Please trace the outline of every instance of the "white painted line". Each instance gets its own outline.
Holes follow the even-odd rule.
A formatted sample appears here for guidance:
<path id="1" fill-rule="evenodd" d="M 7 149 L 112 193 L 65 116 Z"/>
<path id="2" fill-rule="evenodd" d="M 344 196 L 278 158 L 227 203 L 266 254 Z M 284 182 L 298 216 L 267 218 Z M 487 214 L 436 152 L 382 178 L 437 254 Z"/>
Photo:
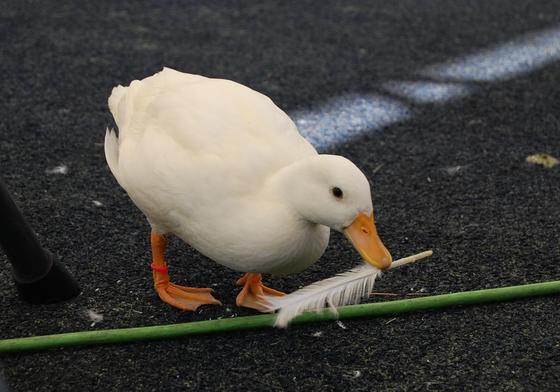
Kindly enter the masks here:
<path id="1" fill-rule="evenodd" d="M 411 112 L 405 104 L 389 98 L 373 94 L 371 95 L 347 95 L 336 98 L 310 110 L 297 111 L 289 114 L 295 122 L 301 134 L 314 145 L 317 149 L 322 150 L 328 149 L 340 143 L 359 136 L 368 131 L 380 129 L 386 126 L 410 118 Z"/>
<path id="2" fill-rule="evenodd" d="M 383 84 L 383 88 L 393 94 L 411 100 L 416 103 L 422 104 L 433 103 L 444 103 L 454 99 L 462 98 L 471 93 L 472 88 L 459 83 L 445 83 L 418 81 L 410 81 L 402 82 L 392 81 Z"/>
<path id="3" fill-rule="evenodd" d="M 528 34 L 477 53 L 426 68 L 419 74 L 444 81 L 390 81 L 381 86 L 393 94 L 419 104 L 434 103 L 443 103 L 465 97 L 475 91 L 475 87 L 457 82 L 492 82 L 506 80 L 538 69 L 560 59 L 560 28 L 553 28 L 539 32 Z M 302 135 L 307 139 L 320 151 L 330 150 L 341 144 L 357 138 L 366 133 L 379 130 L 397 122 L 406 120 L 412 117 L 412 108 L 399 100 L 375 94 L 364 95 L 350 94 L 332 99 L 325 103 L 307 110 L 302 110 L 290 113 Z"/>
<path id="4" fill-rule="evenodd" d="M 430 67 L 423 71 L 421 75 L 449 80 L 466 81 L 490 82 L 510 79 L 517 76 L 528 73 L 560 59 L 560 28 L 553 28 L 535 33 L 531 33 L 517 38 L 513 40 L 469 56 L 440 65 Z"/>

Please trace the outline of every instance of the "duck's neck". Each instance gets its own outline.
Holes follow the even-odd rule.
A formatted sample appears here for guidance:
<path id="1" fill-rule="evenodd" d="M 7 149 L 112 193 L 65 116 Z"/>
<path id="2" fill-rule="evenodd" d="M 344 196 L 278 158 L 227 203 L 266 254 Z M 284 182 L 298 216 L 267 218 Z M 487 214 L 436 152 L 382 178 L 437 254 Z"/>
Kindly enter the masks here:
<path id="1" fill-rule="evenodd" d="M 283 168 L 270 177 L 265 187 L 270 197 L 282 203 L 297 215 L 300 219 L 312 224 L 323 224 L 319 216 L 313 212 L 316 210 L 312 194 L 317 191 L 313 175 L 317 163 L 320 159 L 320 155 L 314 155 L 295 162 Z"/>

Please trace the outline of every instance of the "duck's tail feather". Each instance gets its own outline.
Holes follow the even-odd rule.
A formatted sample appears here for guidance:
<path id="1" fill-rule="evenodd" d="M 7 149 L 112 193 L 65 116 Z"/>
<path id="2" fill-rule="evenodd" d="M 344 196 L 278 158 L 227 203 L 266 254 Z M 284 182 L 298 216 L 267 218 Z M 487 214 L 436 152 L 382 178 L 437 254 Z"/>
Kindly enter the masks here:
<path id="1" fill-rule="evenodd" d="M 108 101 L 109 108 L 112 114 L 119 131 L 121 137 L 126 133 L 132 119 L 134 95 L 139 86 L 134 85 L 141 83 L 138 81 L 133 81 L 129 87 L 118 86 L 114 87 Z"/>
<path id="2" fill-rule="evenodd" d="M 104 144 L 104 148 L 106 160 L 111 171 L 117 180 L 119 180 L 118 170 L 119 152 L 119 140 L 114 130 L 107 128 L 106 131 Z"/>

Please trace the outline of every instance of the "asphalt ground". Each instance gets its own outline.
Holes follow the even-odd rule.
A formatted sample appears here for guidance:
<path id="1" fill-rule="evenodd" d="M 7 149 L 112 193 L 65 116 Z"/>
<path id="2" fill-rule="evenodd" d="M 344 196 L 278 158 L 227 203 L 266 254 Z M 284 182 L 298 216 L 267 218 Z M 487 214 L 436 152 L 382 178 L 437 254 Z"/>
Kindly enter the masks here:
<path id="1" fill-rule="evenodd" d="M 560 25 L 560 3 L 556 1 L 409 1 L 285 2 L 57 2 L 3 1 L 0 17 L 0 173 L 44 246 L 58 254 L 82 285 L 82 296 L 62 304 L 35 307 L 20 301 L 11 280 L 8 261 L 0 254 L 0 338 L 195 321 L 255 314 L 235 307 L 237 274 L 206 259 L 174 238 L 167 253 L 174 282 L 213 287 L 224 306 L 207 306 L 194 313 L 184 313 L 162 304 L 153 291 L 149 263 L 148 224 L 110 174 L 104 159 L 102 141 L 110 117 L 106 103 L 111 88 L 154 73 L 166 66 L 193 73 L 236 80 L 270 96 L 280 107 L 290 113 L 318 110 L 334 98 L 358 94 L 375 94 L 405 102 L 411 115 L 324 148 L 352 159 L 372 180 L 379 235 L 397 258 L 430 248 L 436 253 L 431 260 L 387 273 L 376 285 L 376 291 L 404 294 L 435 294 L 552 280 L 560 276 L 559 230 L 560 210 L 560 167 L 547 168 L 525 162 L 527 155 L 544 152 L 560 157 L 559 63 L 551 61 L 539 66 L 527 60 L 527 70 L 508 77 L 468 82 L 473 92 L 461 98 L 423 105 L 388 93 L 382 87 L 387 81 L 420 79 L 418 71 Z M 434 390 L 551 391 L 560 389 L 560 329 L 558 322 L 559 296 L 390 317 L 313 324 L 281 330 L 263 330 L 114 346 L 60 349 L 0 357 L 0 370 L 12 391 L 335 390 L 430 391 Z M 266 278 L 271 286 L 288 292 L 356 265 L 360 258 L 342 236 L 335 234 L 323 259 L 299 275 Z M 51 173 L 59 165 L 67 166 L 66 174 Z M 94 324 L 87 311 L 104 316 Z M 374 297 L 374 301 L 392 300 L 396 297 Z"/>

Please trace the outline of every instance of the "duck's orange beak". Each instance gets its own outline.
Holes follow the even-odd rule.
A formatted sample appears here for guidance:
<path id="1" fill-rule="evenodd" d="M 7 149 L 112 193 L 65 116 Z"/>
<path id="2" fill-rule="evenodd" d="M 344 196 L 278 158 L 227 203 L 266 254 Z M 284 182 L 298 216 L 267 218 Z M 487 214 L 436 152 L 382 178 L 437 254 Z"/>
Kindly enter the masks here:
<path id="1" fill-rule="evenodd" d="M 384 269 L 388 268 L 391 264 L 392 260 L 392 256 L 382 242 L 378 235 L 374 221 L 373 214 L 369 215 L 360 212 L 353 222 L 349 226 L 344 229 L 344 233 L 365 261 L 377 268 Z"/>

